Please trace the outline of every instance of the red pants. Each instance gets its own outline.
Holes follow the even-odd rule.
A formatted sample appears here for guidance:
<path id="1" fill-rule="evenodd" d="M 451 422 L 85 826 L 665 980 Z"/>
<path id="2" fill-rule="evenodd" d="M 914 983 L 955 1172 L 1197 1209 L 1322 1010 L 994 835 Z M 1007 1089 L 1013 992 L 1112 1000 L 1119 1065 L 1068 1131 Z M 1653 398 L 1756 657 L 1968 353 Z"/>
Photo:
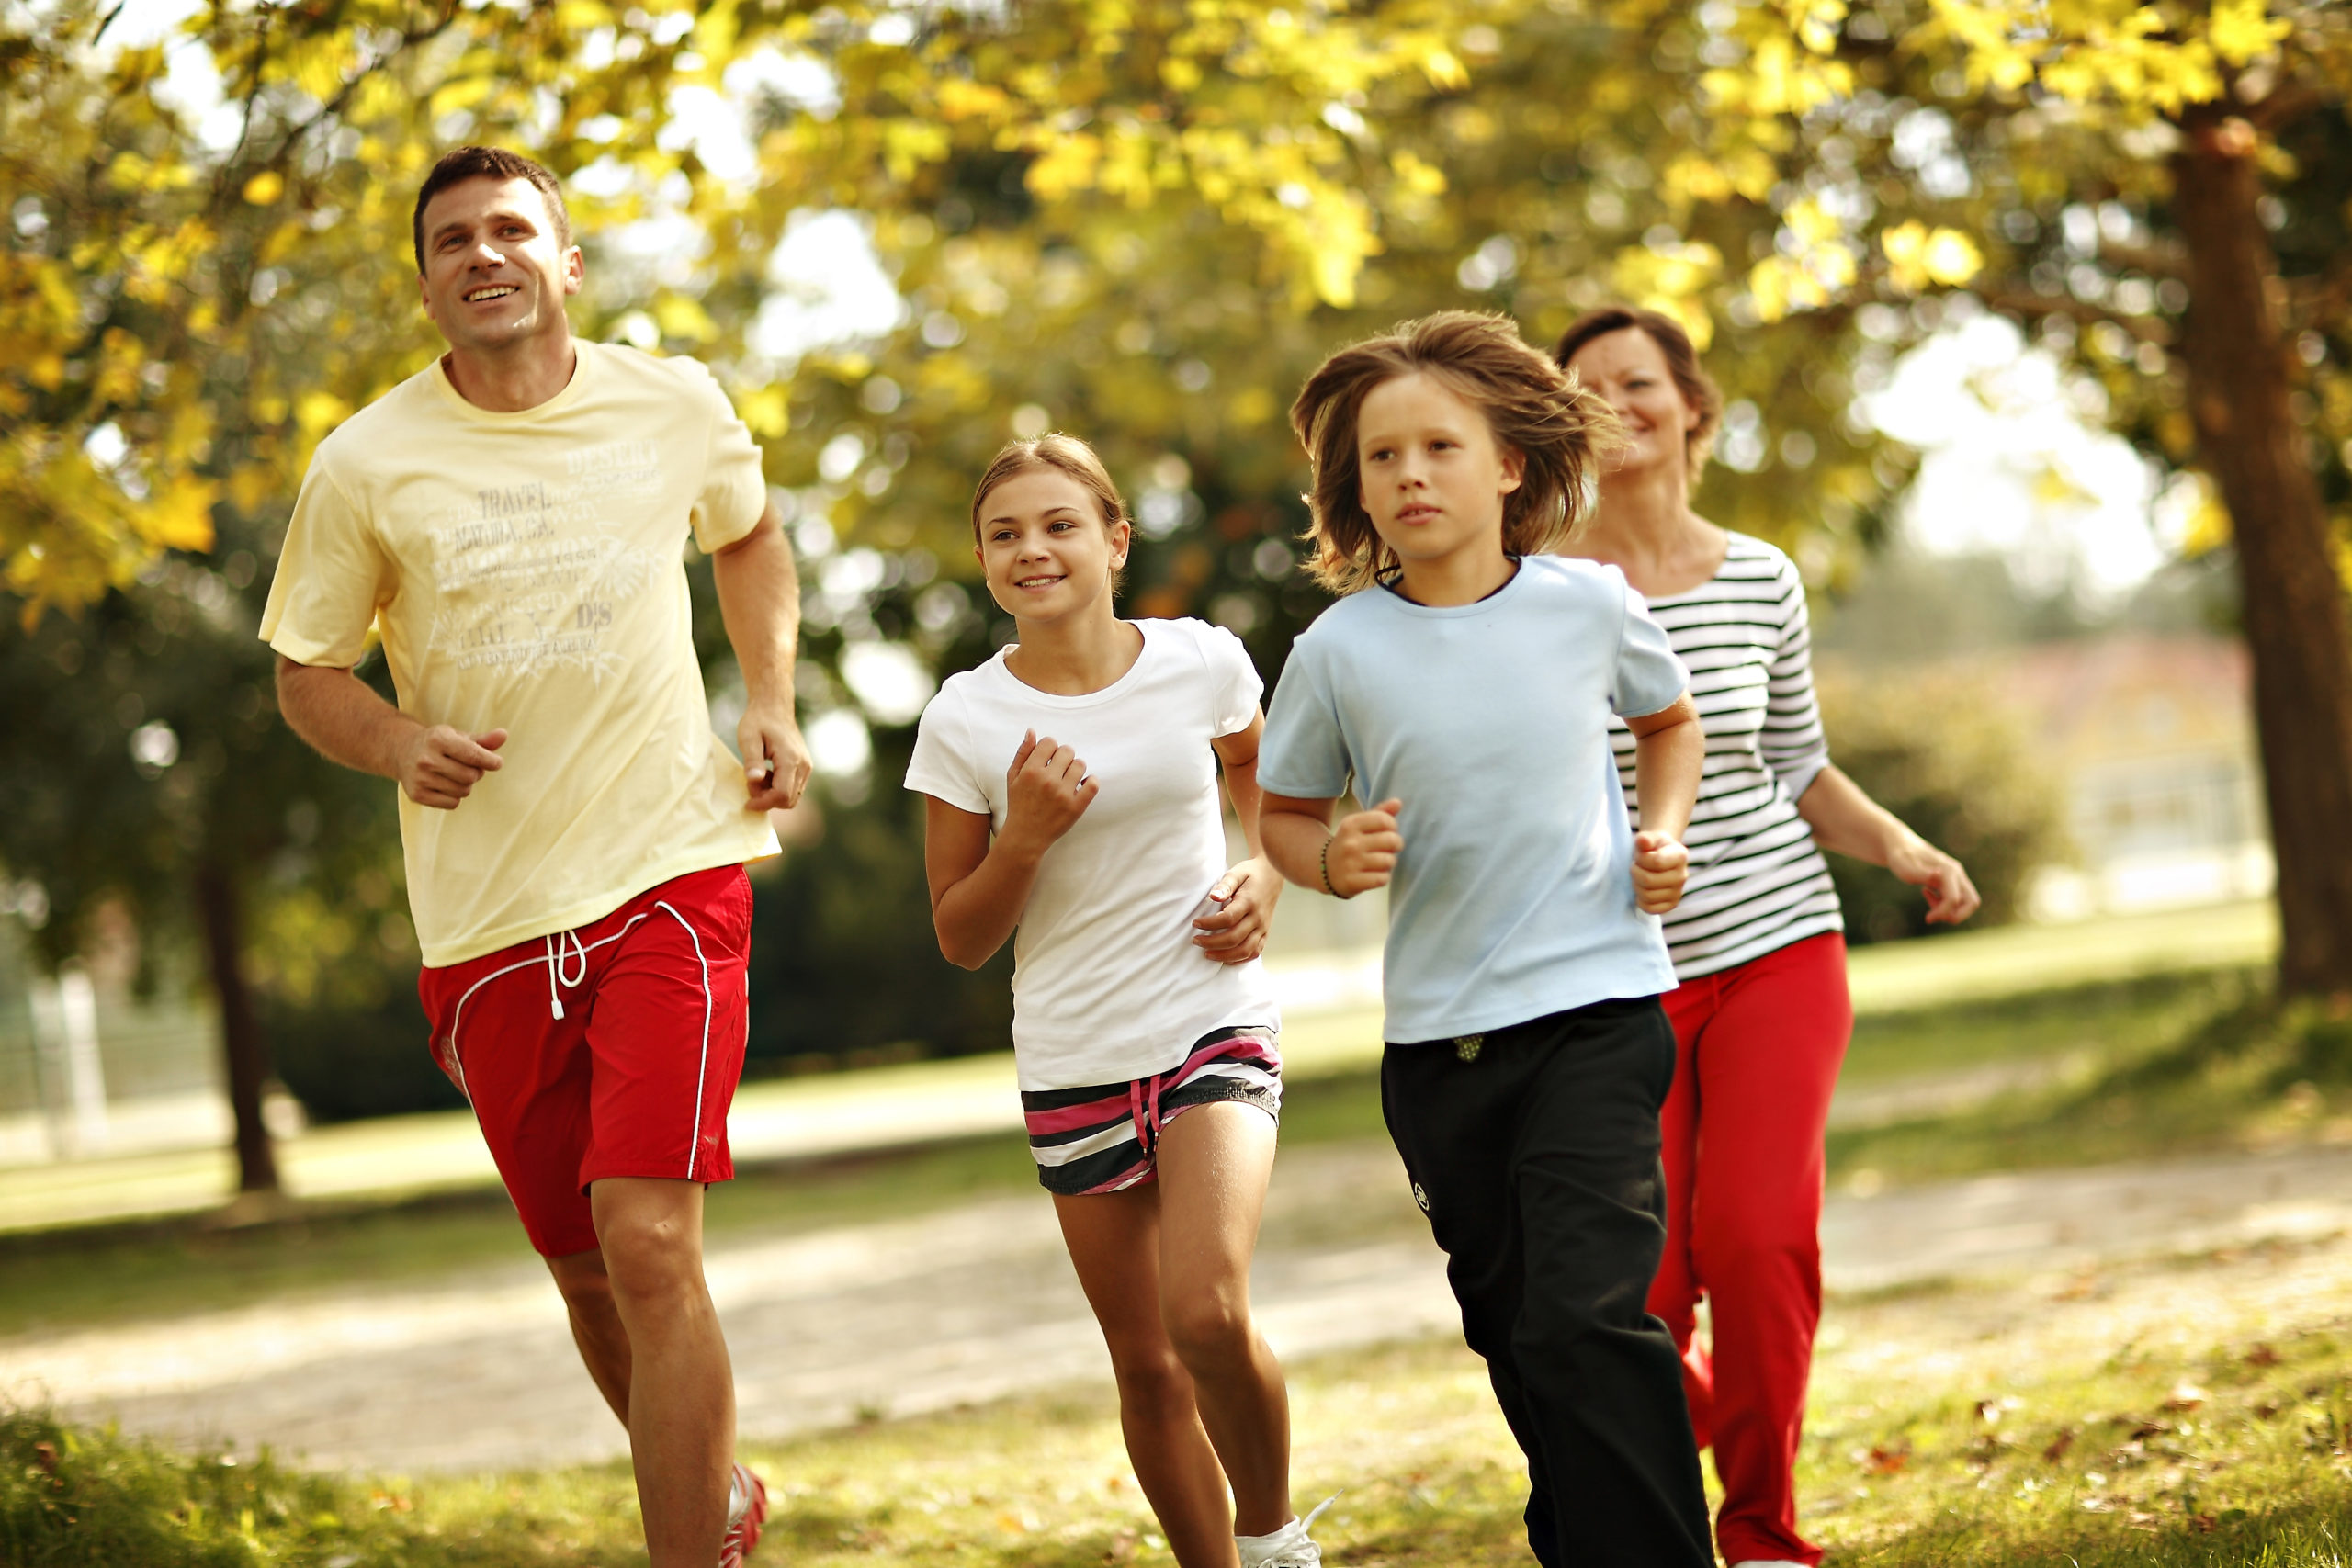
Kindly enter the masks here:
<path id="1" fill-rule="evenodd" d="M 1665 1321 L 1684 1354 L 1685 1386 L 1698 1444 L 1713 1447 L 1725 1497 L 1717 1519 L 1717 1542 L 1724 1559 L 1818 1562 L 1822 1551 L 1797 1533 L 1793 1477 L 1821 1293 L 1818 1230 L 1824 1183 L 1824 1139 L 1829 1102 L 1853 1024 L 1841 935 L 1810 937 L 1729 970 L 1687 981 L 1662 998 L 1679 1045 L 1677 1073 L 1661 1114 L 1668 1231 L 1665 1258 L 1650 1292 L 1648 1309 Z M 1694 1310 L 1702 1292 L 1710 1303 L 1713 1349 L 1694 1342 Z"/>
<path id="2" fill-rule="evenodd" d="M 468 1097 L 530 1240 L 542 1255 L 560 1258 L 597 1247 L 587 1188 L 605 1178 L 649 1178 L 715 1182 L 733 1176 L 725 1122 L 747 1044 L 746 968 L 752 897 L 743 868 L 729 865 L 683 875 L 645 891 L 597 921 L 420 975 L 420 992 L 442 1068 Z"/>

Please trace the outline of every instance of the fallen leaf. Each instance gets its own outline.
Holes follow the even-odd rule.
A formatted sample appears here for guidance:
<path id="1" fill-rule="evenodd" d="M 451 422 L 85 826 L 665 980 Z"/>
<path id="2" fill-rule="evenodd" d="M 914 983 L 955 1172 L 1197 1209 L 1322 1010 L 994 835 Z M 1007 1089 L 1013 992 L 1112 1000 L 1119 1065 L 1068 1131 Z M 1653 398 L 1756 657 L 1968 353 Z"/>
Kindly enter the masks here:
<path id="1" fill-rule="evenodd" d="M 56 1445 L 47 1440 L 35 1443 L 33 1450 L 36 1464 L 44 1473 L 55 1475 L 59 1463 L 59 1456 Z"/>
<path id="2" fill-rule="evenodd" d="M 1884 1475 L 1899 1473 L 1906 1468 L 1912 1451 L 1910 1444 L 1906 1441 L 1894 1448 L 1873 1446 L 1863 1459 L 1862 1467 L 1868 1473 Z"/>
<path id="3" fill-rule="evenodd" d="M 2210 1398 L 2207 1390 L 2185 1381 L 2177 1385 L 2171 1395 L 2161 1407 L 2168 1411 L 2184 1412 L 2199 1408 Z"/>
<path id="4" fill-rule="evenodd" d="M 2255 1346 L 2245 1354 L 2245 1360 L 2247 1365 L 2258 1368 L 2267 1368 L 2278 1365 L 2281 1359 L 2276 1348 L 2266 1342 Z"/>
<path id="5" fill-rule="evenodd" d="M 2218 1520 L 2214 1515 L 2207 1513 L 2190 1515 L 2188 1522 L 2190 1529 L 2197 1533 L 2210 1533 L 2217 1528 Z"/>
<path id="6" fill-rule="evenodd" d="M 2041 1452 L 2042 1461 L 2046 1463 L 2055 1464 L 2064 1458 L 2074 1443 L 2075 1435 L 2073 1427 L 2062 1427 Z"/>

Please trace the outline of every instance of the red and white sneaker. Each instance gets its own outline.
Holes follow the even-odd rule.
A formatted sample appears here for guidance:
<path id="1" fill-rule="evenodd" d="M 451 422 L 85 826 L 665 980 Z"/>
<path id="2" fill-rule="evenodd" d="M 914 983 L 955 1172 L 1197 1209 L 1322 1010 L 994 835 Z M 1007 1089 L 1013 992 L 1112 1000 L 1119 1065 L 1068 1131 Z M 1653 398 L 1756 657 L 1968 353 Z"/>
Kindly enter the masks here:
<path id="1" fill-rule="evenodd" d="M 739 1461 L 732 1466 L 728 1525 L 722 1540 L 717 1568 L 740 1568 L 758 1543 L 767 1514 L 767 1491 L 760 1477 Z"/>

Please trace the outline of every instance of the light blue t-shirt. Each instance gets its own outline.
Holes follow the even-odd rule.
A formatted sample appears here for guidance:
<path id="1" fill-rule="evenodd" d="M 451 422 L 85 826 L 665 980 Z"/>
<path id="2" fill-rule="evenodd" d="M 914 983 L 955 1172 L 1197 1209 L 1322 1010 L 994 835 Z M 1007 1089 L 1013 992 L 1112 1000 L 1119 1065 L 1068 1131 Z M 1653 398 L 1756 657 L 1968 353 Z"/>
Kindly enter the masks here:
<path id="1" fill-rule="evenodd" d="M 1257 774 L 1266 791 L 1299 798 L 1339 797 L 1352 776 L 1363 803 L 1400 798 L 1403 847 L 1391 883 L 1385 974 L 1385 1040 L 1411 1043 L 1492 1030 L 1604 999 L 1659 994 L 1676 984 L 1657 918 L 1638 911 L 1631 878 L 1632 833 L 1610 746 L 1608 714 L 1644 716 L 1668 707 L 1686 688 L 1687 675 L 1660 627 L 1615 567 L 1540 555 L 1524 558 L 1510 583 L 1476 604 L 1428 608 L 1375 587 L 1334 604 L 1295 643 L 1271 707 Z"/>

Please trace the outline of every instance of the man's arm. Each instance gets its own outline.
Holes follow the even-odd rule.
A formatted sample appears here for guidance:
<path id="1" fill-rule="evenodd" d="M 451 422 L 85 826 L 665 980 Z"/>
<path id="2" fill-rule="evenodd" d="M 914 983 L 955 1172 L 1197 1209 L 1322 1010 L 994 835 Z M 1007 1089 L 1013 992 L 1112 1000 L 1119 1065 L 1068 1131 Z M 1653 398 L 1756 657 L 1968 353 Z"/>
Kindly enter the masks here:
<path id="1" fill-rule="evenodd" d="M 793 807 L 801 799 L 812 765 L 795 716 L 794 674 L 799 618 L 798 586 L 793 554 L 773 501 L 752 531 L 713 555 L 714 574 L 724 625 L 746 687 L 747 702 L 737 737 L 751 795 L 747 808 L 761 811 Z"/>
<path id="2" fill-rule="evenodd" d="M 396 780 L 412 801 L 444 809 L 453 809 L 484 774 L 503 765 L 496 752 L 508 737 L 503 728 L 472 736 L 447 725 L 427 726 L 387 702 L 348 669 L 303 665 L 279 655 L 276 682 L 280 711 L 294 732 L 328 759 L 353 769 Z"/>

